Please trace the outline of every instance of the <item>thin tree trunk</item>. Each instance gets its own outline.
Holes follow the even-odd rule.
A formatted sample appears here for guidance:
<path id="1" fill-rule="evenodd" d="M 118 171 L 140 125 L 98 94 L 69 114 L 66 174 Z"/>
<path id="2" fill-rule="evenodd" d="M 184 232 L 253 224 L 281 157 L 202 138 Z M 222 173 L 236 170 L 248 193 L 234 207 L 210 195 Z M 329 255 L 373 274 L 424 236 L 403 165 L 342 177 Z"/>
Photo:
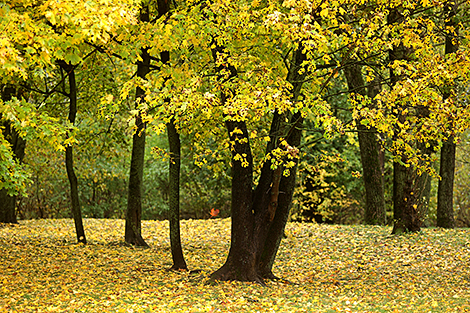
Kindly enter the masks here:
<path id="1" fill-rule="evenodd" d="M 21 163 L 24 157 L 26 141 L 20 137 L 18 133 L 7 120 L 3 122 L 2 134 L 9 143 L 11 147 L 15 161 Z M 16 212 L 16 195 L 9 195 L 7 189 L 0 189 L 0 223 L 17 223 Z M 16 88 L 9 86 L 0 86 L 1 90 L 1 97 L 4 102 L 11 100 L 14 93 L 16 93 Z"/>
<path id="2" fill-rule="evenodd" d="M 174 123 L 174 119 L 171 119 L 167 126 L 167 132 L 170 152 L 169 169 L 169 217 L 170 241 L 173 264 L 171 268 L 173 270 L 187 270 L 187 265 L 182 250 L 180 230 L 180 178 L 181 156 L 180 137 L 177 131 Z M 159 18 L 163 16 L 169 12 L 169 2 L 166 0 L 158 0 L 158 14 Z M 160 53 L 160 57 L 162 64 L 167 64 L 170 60 L 170 55 L 168 51 L 164 51 Z M 166 102 L 169 103 L 170 99 L 166 99 Z"/>
<path id="3" fill-rule="evenodd" d="M 405 195 L 406 167 L 398 162 L 394 160 L 393 165 L 393 221 L 394 224 L 392 232 L 394 234 L 402 233 L 408 230 L 404 222 Z M 389 58 L 391 64 L 396 60 L 405 59 L 403 44 L 389 51 Z M 403 17 L 396 8 L 390 10 L 388 17 L 388 24 L 398 23 L 403 21 Z M 393 87 L 399 80 L 399 77 L 390 68 L 390 79 Z"/>
<path id="4" fill-rule="evenodd" d="M 454 141 L 454 136 L 449 136 L 449 138 L 444 142 L 441 150 L 440 165 L 440 171 L 439 173 L 441 178 L 439 182 L 438 189 L 437 220 L 437 227 L 454 228 L 455 226 L 453 203 L 453 191 L 455 168 L 455 159 L 456 145 Z M 445 8 L 445 15 L 447 19 L 445 24 L 446 28 L 454 28 L 457 24 L 455 20 L 455 16 L 458 8 L 458 4 L 449 1 Z M 445 55 L 455 53 L 458 49 L 457 39 L 457 29 L 453 32 L 447 29 L 446 36 Z M 451 96 L 450 91 L 444 93 L 443 100 L 445 100 Z"/>
<path id="5" fill-rule="evenodd" d="M 79 243 L 83 243 L 86 244 L 86 238 L 84 230 L 78 191 L 78 181 L 74 170 L 73 149 L 71 144 L 66 147 L 65 156 L 66 170 L 70 185 L 70 192 L 72 213 L 75 225 L 77 239 Z M 70 100 L 68 120 L 73 126 L 75 122 L 77 111 L 77 88 L 74 67 L 61 61 L 60 66 L 67 72 L 69 80 L 69 91 L 68 95 Z"/>
<path id="6" fill-rule="evenodd" d="M 126 214 L 125 233 L 125 241 L 130 244 L 138 246 L 149 247 L 143 238 L 141 232 L 142 197 L 143 181 L 143 174 L 145 150 L 146 128 L 146 124 L 142 119 L 142 115 L 140 111 L 136 117 L 135 124 L 136 130 L 133 136 L 131 160 L 130 169 L 128 191 L 128 197 Z M 150 60 L 150 56 L 146 48 L 142 48 L 141 55 L 142 59 L 137 66 L 137 77 L 144 79 L 149 72 Z M 136 101 L 137 105 L 145 100 L 145 92 L 141 87 L 136 87 Z M 145 22 L 149 22 L 149 10 L 148 5 L 141 8 L 140 21 Z"/>
<path id="7" fill-rule="evenodd" d="M 370 129 L 361 123 L 361 119 L 357 123 L 358 137 L 365 190 L 366 201 L 364 219 L 365 223 L 371 225 L 383 225 L 386 223 L 385 204 L 382 169 L 380 158 L 380 146 L 377 140 L 375 129 Z M 344 70 L 350 92 L 354 92 L 363 96 L 366 96 L 366 89 L 360 66 L 355 63 L 346 67 Z M 368 94 L 372 98 L 380 91 L 371 87 Z"/>
<path id="8" fill-rule="evenodd" d="M 181 158 L 180 139 L 179 135 L 175 127 L 173 119 L 167 125 L 167 129 L 170 153 L 169 168 L 169 212 L 170 240 L 173 263 L 171 269 L 176 270 L 187 270 L 187 265 L 183 255 L 181 242 L 180 231 L 180 162 Z"/>

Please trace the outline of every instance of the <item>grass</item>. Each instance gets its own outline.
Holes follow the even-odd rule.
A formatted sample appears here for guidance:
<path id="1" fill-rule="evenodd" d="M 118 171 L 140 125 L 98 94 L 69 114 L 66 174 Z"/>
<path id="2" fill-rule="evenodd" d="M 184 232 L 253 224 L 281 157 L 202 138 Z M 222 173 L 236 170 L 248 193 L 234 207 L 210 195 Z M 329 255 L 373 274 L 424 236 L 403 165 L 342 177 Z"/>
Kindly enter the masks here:
<path id="1" fill-rule="evenodd" d="M 274 269 L 275 273 L 289 281 L 268 282 L 266 287 L 250 283 L 228 282 L 207 284 L 207 276 L 224 263 L 229 246 L 230 220 L 224 219 L 182 221 L 182 238 L 186 260 L 191 270 L 202 269 L 196 274 L 166 271 L 171 265 L 167 222 L 147 221 L 143 222 L 143 235 L 152 248 L 146 249 L 129 247 L 122 244 L 124 225 L 123 220 L 104 220 L 88 219 L 84 221 L 89 245 L 75 244 L 73 221 L 67 219 L 20 221 L 19 226 L 4 225 L 0 230 L 0 311 L 7 312 L 470 312 L 470 229 L 445 230 L 429 228 L 418 233 L 392 237 L 390 227 L 358 226 L 337 226 L 291 223 L 286 228 L 287 238 L 283 240 Z"/>

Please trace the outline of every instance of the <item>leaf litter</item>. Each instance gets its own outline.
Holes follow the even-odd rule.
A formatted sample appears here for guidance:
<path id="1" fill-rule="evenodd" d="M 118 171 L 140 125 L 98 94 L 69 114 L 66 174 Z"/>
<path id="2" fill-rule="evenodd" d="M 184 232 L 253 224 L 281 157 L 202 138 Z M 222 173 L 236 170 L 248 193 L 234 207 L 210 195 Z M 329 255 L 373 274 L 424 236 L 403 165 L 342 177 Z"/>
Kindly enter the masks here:
<path id="1" fill-rule="evenodd" d="M 226 258 L 230 243 L 230 219 L 187 220 L 181 221 L 182 243 L 190 273 L 169 271 L 171 264 L 168 223 L 164 221 L 144 221 L 142 227 L 143 235 L 151 249 L 136 248 L 123 244 L 124 220 L 84 219 L 89 245 L 75 244 L 73 221 L 69 219 L 21 221 L 17 226 L 4 225 L 0 230 L 0 312 L 230 312 L 234 311 L 251 312 L 470 312 L 470 229 L 449 230 L 428 228 L 418 233 L 393 236 L 389 227 L 367 226 L 348 226 L 289 223 L 274 266 L 274 273 L 284 279 L 277 281 L 267 281 L 267 287 L 251 283 L 229 282 L 208 283 L 208 275 L 222 265 Z"/>

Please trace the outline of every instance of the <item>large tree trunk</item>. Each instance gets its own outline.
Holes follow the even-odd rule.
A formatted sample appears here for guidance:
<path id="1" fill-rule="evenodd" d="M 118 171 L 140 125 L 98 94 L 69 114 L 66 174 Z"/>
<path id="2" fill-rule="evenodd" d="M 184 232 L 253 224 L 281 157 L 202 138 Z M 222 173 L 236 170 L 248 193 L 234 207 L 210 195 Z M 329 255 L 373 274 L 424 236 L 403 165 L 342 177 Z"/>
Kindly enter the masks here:
<path id="1" fill-rule="evenodd" d="M 415 232 L 420 230 L 421 223 L 420 219 L 419 202 L 418 200 L 421 194 L 421 191 L 417 190 L 417 185 L 416 181 L 417 177 L 416 172 L 411 166 L 407 167 L 399 162 L 394 162 L 393 192 L 394 224 L 392 232 L 394 234 L 398 234 L 406 232 Z"/>
<path id="2" fill-rule="evenodd" d="M 245 122 L 229 121 L 226 124 L 232 146 L 232 201 L 231 212 L 232 216 L 231 245 L 228 257 L 224 265 L 211 275 L 211 279 L 224 280 L 257 281 L 262 282 L 263 278 L 275 278 L 272 272 L 272 267 L 288 217 L 293 192 L 295 186 L 296 166 L 290 169 L 290 174 L 287 178 L 283 176 L 283 165 L 273 169 L 268 161 L 263 165 L 256 190 L 253 191 L 253 163 L 248 133 Z M 291 147 L 297 147 L 300 143 L 303 120 L 299 114 L 280 114 L 275 111 L 270 130 L 271 139 L 266 150 L 266 155 L 279 145 L 279 138 L 283 135 Z M 299 74 L 299 70 L 305 56 L 302 52 L 302 47 L 293 53 L 293 60 L 288 79 L 293 84 L 292 97 L 293 101 L 296 101 L 306 74 Z M 230 68 L 231 75 L 236 75 L 236 69 Z M 243 156 L 243 160 L 236 160 L 239 155 Z M 222 93 L 222 104 L 226 99 Z M 287 117 L 290 123 L 284 122 Z"/>
<path id="3" fill-rule="evenodd" d="M 393 208 L 394 218 L 393 216 L 394 226 L 392 232 L 394 234 L 413 231 L 419 231 L 421 225 L 416 194 L 422 194 L 416 187 L 415 182 L 416 171 L 411 164 L 408 168 L 399 162 L 395 161 L 393 165 L 394 170 L 393 181 Z M 402 60 L 407 58 L 408 52 L 402 43 L 389 51 L 390 64 L 397 60 Z M 400 12 L 398 8 L 392 8 L 388 16 L 388 24 L 403 23 L 404 17 Z M 390 78 L 392 87 L 401 79 L 391 68 L 390 71 Z M 402 124 L 406 118 L 401 111 L 404 109 L 398 108 L 398 119 Z M 402 162 L 406 164 L 408 160 L 403 158 Z M 396 133 L 400 132 L 398 128 Z M 395 125 L 396 128 L 400 126 Z"/>
<path id="4" fill-rule="evenodd" d="M 252 195 L 253 191 L 253 162 L 249 140 L 249 137 L 245 122 L 227 121 L 226 126 L 232 146 L 231 150 L 232 156 L 231 219 L 231 244 L 228 256 L 225 264 L 211 275 L 211 279 L 224 280 L 253 281 L 260 281 L 256 268 L 256 245 L 254 238 L 254 228 L 253 199 Z M 236 155 L 245 156 L 243 160 L 235 160 Z M 248 164 L 241 164 L 245 160 Z"/>
<path id="5" fill-rule="evenodd" d="M 65 156 L 66 170 L 70 185 L 70 191 L 72 214 L 74 220 L 77 238 L 78 242 L 86 244 L 86 240 L 81 212 L 78 191 L 78 181 L 74 170 L 73 149 L 71 144 L 66 147 Z M 69 79 L 69 91 L 68 95 L 70 100 L 68 120 L 74 126 L 77 112 L 77 90 L 74 67 L 64 62 L 60 62 L 62 69 L 66 71 Z"/>
<path id="6" fill-rule="evenodd" d="M 26 141 L 20 137 L 18 133 L 7 120 L 2 123 L 2 136 L 10 143 L 15 161 L 21 163 L 24 157 Z M 17 223 L 16 212 L 16 195 L 9 195 L 7 189 L 0 189 L 0 223 Z M 9 86 L 0 86 L 1 90 L 1 97 L 4 102 L 11 100 L 13 95 L 16 93 L 16 88 Z"/>
<path id="7" fill-rule="evenodd" d="M 438 187 L 437 221 L 437 227 L 454 228 L 455 226 L 453 203 L 453 189 L 455 169 L 455 157 L 456 145 L 454 141 L 454 136 L 450 136 L 443 144 L 441 151 L 440 164 L 440 179 Z M 447 29 L 446 32 L 446 36 L 445 55 L 454 53 L 458 50 L 457 37 L 457 30 L 451 31 L 457 24 L 455 17 L 458 8 L 458 4 L 449 1 L 445 8 L 445 15 L 447 19 L 445 24 Z M 450 97 L 451 93 L 448 91 L 443 94 L 443 101 Z"/>
<path id="8" fill-rule="evenodd" d="M 146 124 L 142 119 L 142 115 L 140 111 L 135 119 L 135 132 L 133 136 L 130 170 L 128 190 L 128 196 L 125 229 L 125 241 L 132 245 L 148 247 L 148 245 L 143 238 L 141 232 L 142 197 L 143 181 L 143 174 L 145 150 Z M 141 55 L 142 60 L 137 64 L 137 77 L 144 79 L 149 72 L 150 62 L 150 56 L 146 48 L 142 48 Z M 136 106 L 145 100 L 145 92 L 141 87 L 136 87 Z M 140 16 L 140 21 L 145 22 L 149 22 L 149 10 L 148 6 L 142 6 Z"/>
<path id="9" fill-rule="evenodd" d="M 365 224 L 376 225 L 384 225 L 386 221 L 382 166 L 380 158 L 380 146 L 374 129 L 369 129 L 358 120 L 357 123 L 358 137 L 365 190 L 366 201 L 364 218 Z M 363 96 L 367 94 L 372 98 L 379 92 L 379 89 L 371 87 L 368 93 L 366 93 L 366 89 L 361 71 L 361 66 L 355 64 L 351 64 L 344 69 L 346 78 L 350 92 L 359 94 Z"/>

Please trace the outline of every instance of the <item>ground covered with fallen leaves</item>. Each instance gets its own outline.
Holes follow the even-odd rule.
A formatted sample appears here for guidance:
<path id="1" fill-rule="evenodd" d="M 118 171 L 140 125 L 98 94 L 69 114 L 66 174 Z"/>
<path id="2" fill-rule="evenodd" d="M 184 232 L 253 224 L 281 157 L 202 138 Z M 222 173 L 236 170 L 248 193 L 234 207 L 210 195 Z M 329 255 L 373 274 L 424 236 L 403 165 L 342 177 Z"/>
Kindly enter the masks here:
<path id="1" fill-rule="evenodd" d="M 18 226 L 4 225 L 0 226 L 0 311 L 11 312 L 282 312 L 470 312 L 470 229 L 445 230 L 429 228 L 418 233 L 399 236 L 390 235 L 391 229 L 387 227 L 361 226 L 336 226 L 290 223 L 286 230 L 287 237 L 282 242 L 274 270 L 284 281 L 268 281 L 265 287 L 257 284 L 233 282 L 208 283 L 207 276 L 223 264 L 229 248 L 230 220 L 222 219 L 182 221 L 182 240 L 188 267 L 198 273 L 172 272 L 167 270 L 171 265 L 167 222 L 144 221 L 143 234 L 151 249 L 133 248 L 123 244 L 124 221 L 118 220 L 84 219 L 89 245 L 76 244 L 72 219 L 20 221 Z"/>

